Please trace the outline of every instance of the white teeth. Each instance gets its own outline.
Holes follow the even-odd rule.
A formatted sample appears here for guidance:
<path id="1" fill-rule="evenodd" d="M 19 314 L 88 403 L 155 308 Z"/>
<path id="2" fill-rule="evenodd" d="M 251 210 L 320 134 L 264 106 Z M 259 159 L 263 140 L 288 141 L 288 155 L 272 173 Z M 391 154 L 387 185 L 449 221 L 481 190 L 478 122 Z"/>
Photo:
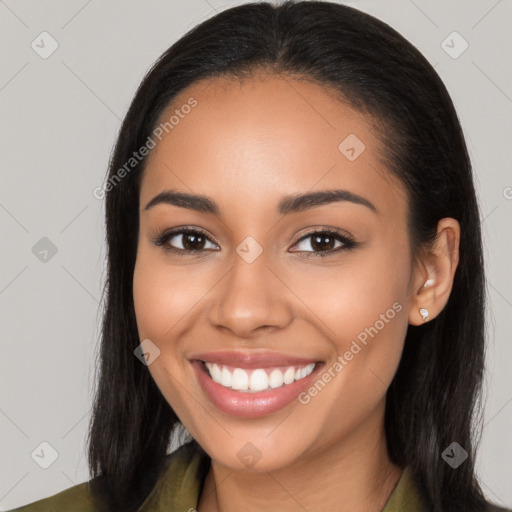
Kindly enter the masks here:
<path id="1" fill-rule="evenodd" d="M 222 373 L 218 365 L 209 363 L 206 363 L 206 367 L 207 366 L 209 370 L 213 380 L 218 383 L 221 383 L 222 375 Z"/>
<path id="2" fill-rule="evenodd" d="M 224 367 L 222 370 L 220 384 L 226 387 L 231 387 L 232 385 L 232 377 L 231 373 L 228 369 Z"/>
<path id="3" fill-rule="evenodd" d="M 294 367 L 291 367 L 287 369 L 284 374 L 283 377 L 284 384 L 288 384 L 292 383 L 295 379 L 295 371 Z"/>
<path id="4" fill-rule="evenodd" d="M 274 369 L 271 373 L 269 377 L 269 386 L 272 388 L 276 388 L 282 386 L 284 381 L 283 380 L 283 373 L 278 369 Z"/>
<path id="5" fill-rule="evenodd" d="M 247 374 L 245 370 L 236 367 L 232 373 L 232 381 L 231 388 L 237 390 L 248 390 L 249 379 Z M 224 366 L 223 372 L 230 372 Z"/>
<path id="6" fill-rule="evenodd" d="M 295 369 L 295 367 L 288 367 L 284 373 L 278 368 L 273 369 L 269 374 L 263 369 L 259 369 L 253 370 L 250 376 L 246 370 L 239 368 L 234 368 L 232 372 L 225 366 L 221 366 L 217 364 L 209 362 L 205 364 L 213 380 L 225 387 L 240 391 L 255 392 L 271 389 L 275 389 L 301 379 L 309 375 L 315 367 L 315 363 Z"/>
<path id="7" fill-rule="evenodd" d="M 249 382 L 249 388 L 254 391 L 261 391 L 267 389 L 269 385 L 269 378 L 265 370 L 261 369 L 256 369 L 258 370 L 253 371 L 250 377 Z"/>

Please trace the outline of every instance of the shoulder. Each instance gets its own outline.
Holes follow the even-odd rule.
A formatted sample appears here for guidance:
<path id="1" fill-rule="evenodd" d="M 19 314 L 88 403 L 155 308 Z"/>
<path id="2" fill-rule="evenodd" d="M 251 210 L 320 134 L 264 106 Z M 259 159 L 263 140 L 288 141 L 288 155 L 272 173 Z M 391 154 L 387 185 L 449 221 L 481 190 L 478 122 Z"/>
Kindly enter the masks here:
<path id="1" fill-rule="evenodd" d="M 100 512 L 101 509 L 93 497 L 89 489 L 89 482 L 83 482 L 51 496 L 23 506 L 7 511 L 8 512 L 61 512 L 73 510 L 75 512 Z"/>
<path id="2" fill-rule="evenodd" d="M 165 456 L 164 469 L 163 473 L 140 508 L 149 511 L 154 506 L 166 506 L 171 503 L 196 500 L 201 483 L 205 464 L 207 460 L 203 451 L 195 441 L 183 445 L 171 453 Z M 71 487 L 51 496 L 5 512 L 103 512 L 103 508 L 93 494 L 90 485 L 91 480 Z"/>

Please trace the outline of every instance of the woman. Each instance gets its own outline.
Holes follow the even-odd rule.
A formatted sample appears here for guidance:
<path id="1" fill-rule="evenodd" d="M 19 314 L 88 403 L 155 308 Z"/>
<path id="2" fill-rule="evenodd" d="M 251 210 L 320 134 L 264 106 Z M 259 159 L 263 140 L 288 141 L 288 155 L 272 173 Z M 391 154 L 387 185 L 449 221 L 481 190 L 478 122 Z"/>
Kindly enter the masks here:
<path id="1" fill-rule="evenodd" d="M 261 2 L 228 9 L 197 26 L 165 52 L 144 79 L 123 122 L 105 183 L 108 272 L 99 382 L 89 436 L 90 481 L 16 510 L 145 511 L 317 510 L 438 512 L 500 510 L 486 501 L 475 475 L 472 418 L 480 394 L 484 360 L 484 280 L 480 226 L 471 168 L 461 127 L 446 88 L 424 57 L 387 24 L 352 8 L 326 2 L 287 2 L 277 7 Z M 186 443 L 169 455 L 166 450 L 172 437 Z"/>

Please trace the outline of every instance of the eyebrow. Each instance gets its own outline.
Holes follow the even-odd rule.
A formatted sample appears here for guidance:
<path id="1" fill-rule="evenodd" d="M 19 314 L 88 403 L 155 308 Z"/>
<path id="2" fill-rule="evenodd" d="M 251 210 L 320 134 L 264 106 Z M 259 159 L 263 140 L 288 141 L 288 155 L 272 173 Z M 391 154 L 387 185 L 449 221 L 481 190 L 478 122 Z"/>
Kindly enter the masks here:
<path id="1" fill-rule="evenodd" d="M 340 189 L 335 189 L 304 193 L 305 194 L 294 194 L 283 197 L 280 201 L 277 209 L 279 214 L 284 215 L 301 212 L 313 208 L 318 207 L 332 203 L 344 201 L 364 206 L 373 212 L 378 213 L 377 208 L 367 199 L 359 195 L 349 191 Z M 208 196 L 191 194 L 172 190 L 164 190 L 149 201 L 144 210 L 148 210 L 159 204 L 166 204 L 188 209 L 203 213 L 207 213 L 220 216 L 220 209 L 216 202 Z"/>

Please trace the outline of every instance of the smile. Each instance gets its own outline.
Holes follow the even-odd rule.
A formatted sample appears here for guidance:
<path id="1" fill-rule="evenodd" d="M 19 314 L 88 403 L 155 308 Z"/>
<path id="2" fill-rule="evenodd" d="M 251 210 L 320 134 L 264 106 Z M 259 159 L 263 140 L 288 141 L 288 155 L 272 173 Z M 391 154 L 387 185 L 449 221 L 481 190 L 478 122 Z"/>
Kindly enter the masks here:
<path id="1" fill-rule="evenodd" d="M 314 382 L 325 363 L 321 361 L 301 358 L 272 353 L 259 353 L 218 352 L 207 354 L 198 354 L 189 360 L 193 368 L 198 382 L 207 400 L 223 413 L 244 418 L 256 418 L 274 413 L 297 401 L 298 396 Z"/>
<path id="2" fill-rule="evenodd" d="M 315 362 L 306 366 L 297 368 L 293 366 L 285 367 L 264 368 L 250 370 L 212 363 L 207 362 L 205 365 L 214 381 L 224 387 L 243 392 L 260 392 L 266 390 L 275 389 L 304 378 L 312 372 L 315 366 Z"/>

